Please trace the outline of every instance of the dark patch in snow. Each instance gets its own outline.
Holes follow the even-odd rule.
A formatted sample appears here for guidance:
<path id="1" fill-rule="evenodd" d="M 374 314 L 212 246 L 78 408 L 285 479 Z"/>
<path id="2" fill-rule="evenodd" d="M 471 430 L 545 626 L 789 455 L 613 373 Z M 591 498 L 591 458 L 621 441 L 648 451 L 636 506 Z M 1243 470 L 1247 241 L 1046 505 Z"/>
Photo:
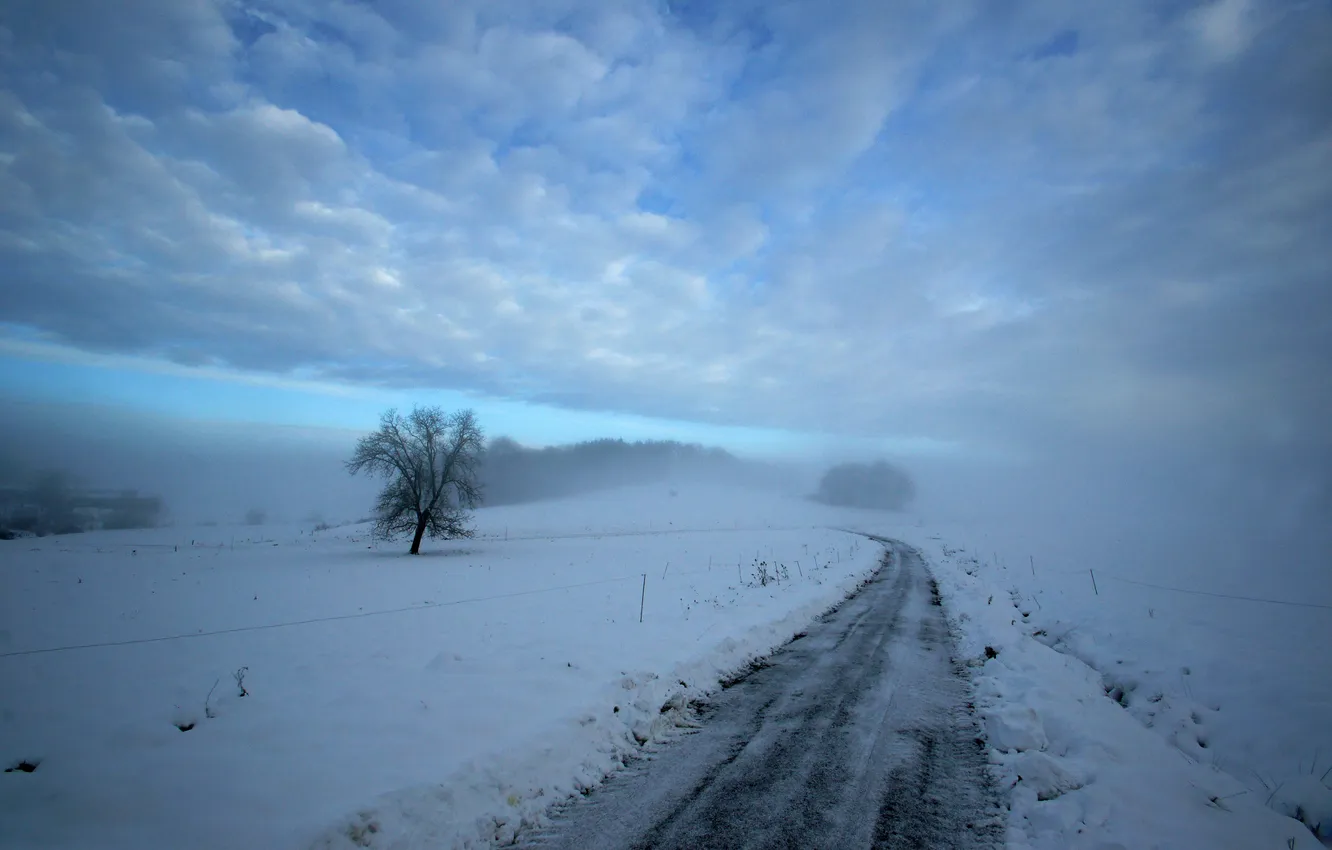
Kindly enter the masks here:
<path id="1" fill-rule="evenodd" d="M 1136 683 L 1117 680 L 1106 676 L 1103 685 L 1106 695 L 1126 709 L 1131 707 L 1133 693 L 1137 687 Z"/>
<path id="2" fill-rule="evenodd" d="M 5 769 L 5 773 L 21 772 L 24 773 L 34 773 L 42 761 L 38 759 L 30 761 L 25 759 L 18 762 L 10 767 Z"/>

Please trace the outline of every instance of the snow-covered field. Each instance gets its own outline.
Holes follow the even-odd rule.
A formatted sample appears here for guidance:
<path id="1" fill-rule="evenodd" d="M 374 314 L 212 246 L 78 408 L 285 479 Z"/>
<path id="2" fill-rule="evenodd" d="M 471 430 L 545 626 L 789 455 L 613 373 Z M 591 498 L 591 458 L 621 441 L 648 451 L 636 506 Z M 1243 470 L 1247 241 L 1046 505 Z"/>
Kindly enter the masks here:
<path id="1" fill-rule="evenodd" d="M 1318 776 L 1332 761 L 1332 682 L 1326 667 L 1332 612 L 1155 591 L 1110 578 L 1134 579 L 1132 548 L 1091 563 L 979 525 L 945 526 L 752 493 L 661 486 L 477 513 L 478 539 L 427 546 L 419 559 L 405 556 L 405 544 L 376 544 L 359 525 L 310 535 L 308 527 L 180 528 L 10 541 L 0 552 L 0 762 L 36 764 L 36 771 L 0 774 L 0 847 L 485 847 L 611 769 L 639 745 L 682 719 L 667 703 L 711 689 L 720 677 L 788 638 L 875 568 L 881 549 L 835 526 L 905 538 L 929 556 L 977 679 L 978 703 L 999 777 L 1012 791 L 1011 845 L 1015 847 L 1316 847 L 1308 830 L 1273 810 L 1298 803 L 1311 823 L 1327 808 Z M 1260 597 L 1281 591 L 1240 582 L 1198 584 L 1193 561 L 1182 557 L 1172 572 L 1156 563 L 1142 581 Z M 784 565 L 790 575 L 779 583 L 755 587 L 756 561 Z M 232 674 L 246 667 L 243 698 Z M 1103 579 L 1096 594 L 1086 567 Z"/>
<path id="2" fill-rule="evenodd" d="M 742 493 L 670 493 L 661 487 L 478 513 L 479 539 L 426 546 L 420 558 L 405 556 L 406 544 L 375 544 L 360 525 L 314 534 L 294 527 L 162 529 L 11 541 L 2 552 L 0 649 L 0 761 L 37 764 L 36 771 L 0 774 L 0 846 L 81 848 L 374 846 L 447 847 L 502 839 L 552 801 L 596 780 L 676 715 L 660 710 L 675 694 L 702 692 L 721 676 L 785 641 L 877 566 L 881 548 L 826 526 L 846 514 Z M 755 587 L 756 561 L 786 565 L 785 581 Z M 106 643 L 119 644 L 24 654 L 32 650 Z M 232 674 L 246 667 L 243 698 Z"/>

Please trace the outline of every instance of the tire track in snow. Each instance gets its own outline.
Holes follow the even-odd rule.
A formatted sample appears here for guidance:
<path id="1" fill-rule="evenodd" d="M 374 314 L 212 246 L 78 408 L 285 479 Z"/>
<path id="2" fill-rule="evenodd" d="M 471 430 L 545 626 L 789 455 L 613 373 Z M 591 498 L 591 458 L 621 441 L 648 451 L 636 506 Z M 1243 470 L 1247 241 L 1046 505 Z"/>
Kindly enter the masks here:
<path id="1" fill-rule="evenodd" d="M 897 542 L 881 540 L 888 548 L 883 567 L 863 589 L 772 656 L 768 662 L 717 695 L 706 709 L 703 729 L 660 746 L 648 758 L 616 775 L 587 797 L 556 808 L 549 827 L 520 836 L 519 846 L 589 850 L 631 848 L 995 848 L 1003 846 L 1003 813 L 989 779 L 974 717 L 967 711 L 968 684 L 952 658 L 951 636 L 920 553 Z"/>

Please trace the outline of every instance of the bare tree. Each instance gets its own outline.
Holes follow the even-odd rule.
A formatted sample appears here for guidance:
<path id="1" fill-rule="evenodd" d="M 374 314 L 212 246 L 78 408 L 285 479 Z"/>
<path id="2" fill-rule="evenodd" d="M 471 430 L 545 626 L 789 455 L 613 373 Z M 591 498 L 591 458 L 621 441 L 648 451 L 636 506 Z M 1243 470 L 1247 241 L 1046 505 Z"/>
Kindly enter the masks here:
<path id="1" fill-rule="evenodd" d="M 422 536 L 428 532 L 432 538 L 472 537 L 468 509 L 476 507 L 482 498 L 477 472 L 484 449 L 484 436 L 471 409 L 449 414 L 434 406 L 414 409 L 408 417 L 391 408 L 382 415 L 379 429 L 359 440 L 351 460 L 345 466 L 354 475 L 362 471 L 383 476 L 388 480 L 376 503 L 375 533 L 386 539 L 407 532 L 414 533 L 410 553 L 418 554 Z"/>

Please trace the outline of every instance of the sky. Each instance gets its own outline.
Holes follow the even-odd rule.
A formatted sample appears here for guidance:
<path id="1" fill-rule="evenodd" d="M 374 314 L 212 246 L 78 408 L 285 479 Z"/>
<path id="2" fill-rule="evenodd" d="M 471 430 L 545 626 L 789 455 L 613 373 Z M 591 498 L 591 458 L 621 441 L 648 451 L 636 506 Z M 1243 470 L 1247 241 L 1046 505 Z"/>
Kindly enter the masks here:
<path id="1" fill-rule="evenodd" d="M 540 444 L 607 435 L 694 439 L 756 454 L 827 452 L 836 445 L 918 459 L 1179 462 L 1198 474 L 1262 468 L 1274 487 L 1332 498 L 1332 4 L 1325 2 L 859 2 L 366 2 L 162 0 L 8 0 L 0 11 L 0 397 L 30 404 L 72 401 L 181 421 L 218 420 L 351 430 L 371 428 L 384 405 L 476 406 L 488 430 Z"/>

